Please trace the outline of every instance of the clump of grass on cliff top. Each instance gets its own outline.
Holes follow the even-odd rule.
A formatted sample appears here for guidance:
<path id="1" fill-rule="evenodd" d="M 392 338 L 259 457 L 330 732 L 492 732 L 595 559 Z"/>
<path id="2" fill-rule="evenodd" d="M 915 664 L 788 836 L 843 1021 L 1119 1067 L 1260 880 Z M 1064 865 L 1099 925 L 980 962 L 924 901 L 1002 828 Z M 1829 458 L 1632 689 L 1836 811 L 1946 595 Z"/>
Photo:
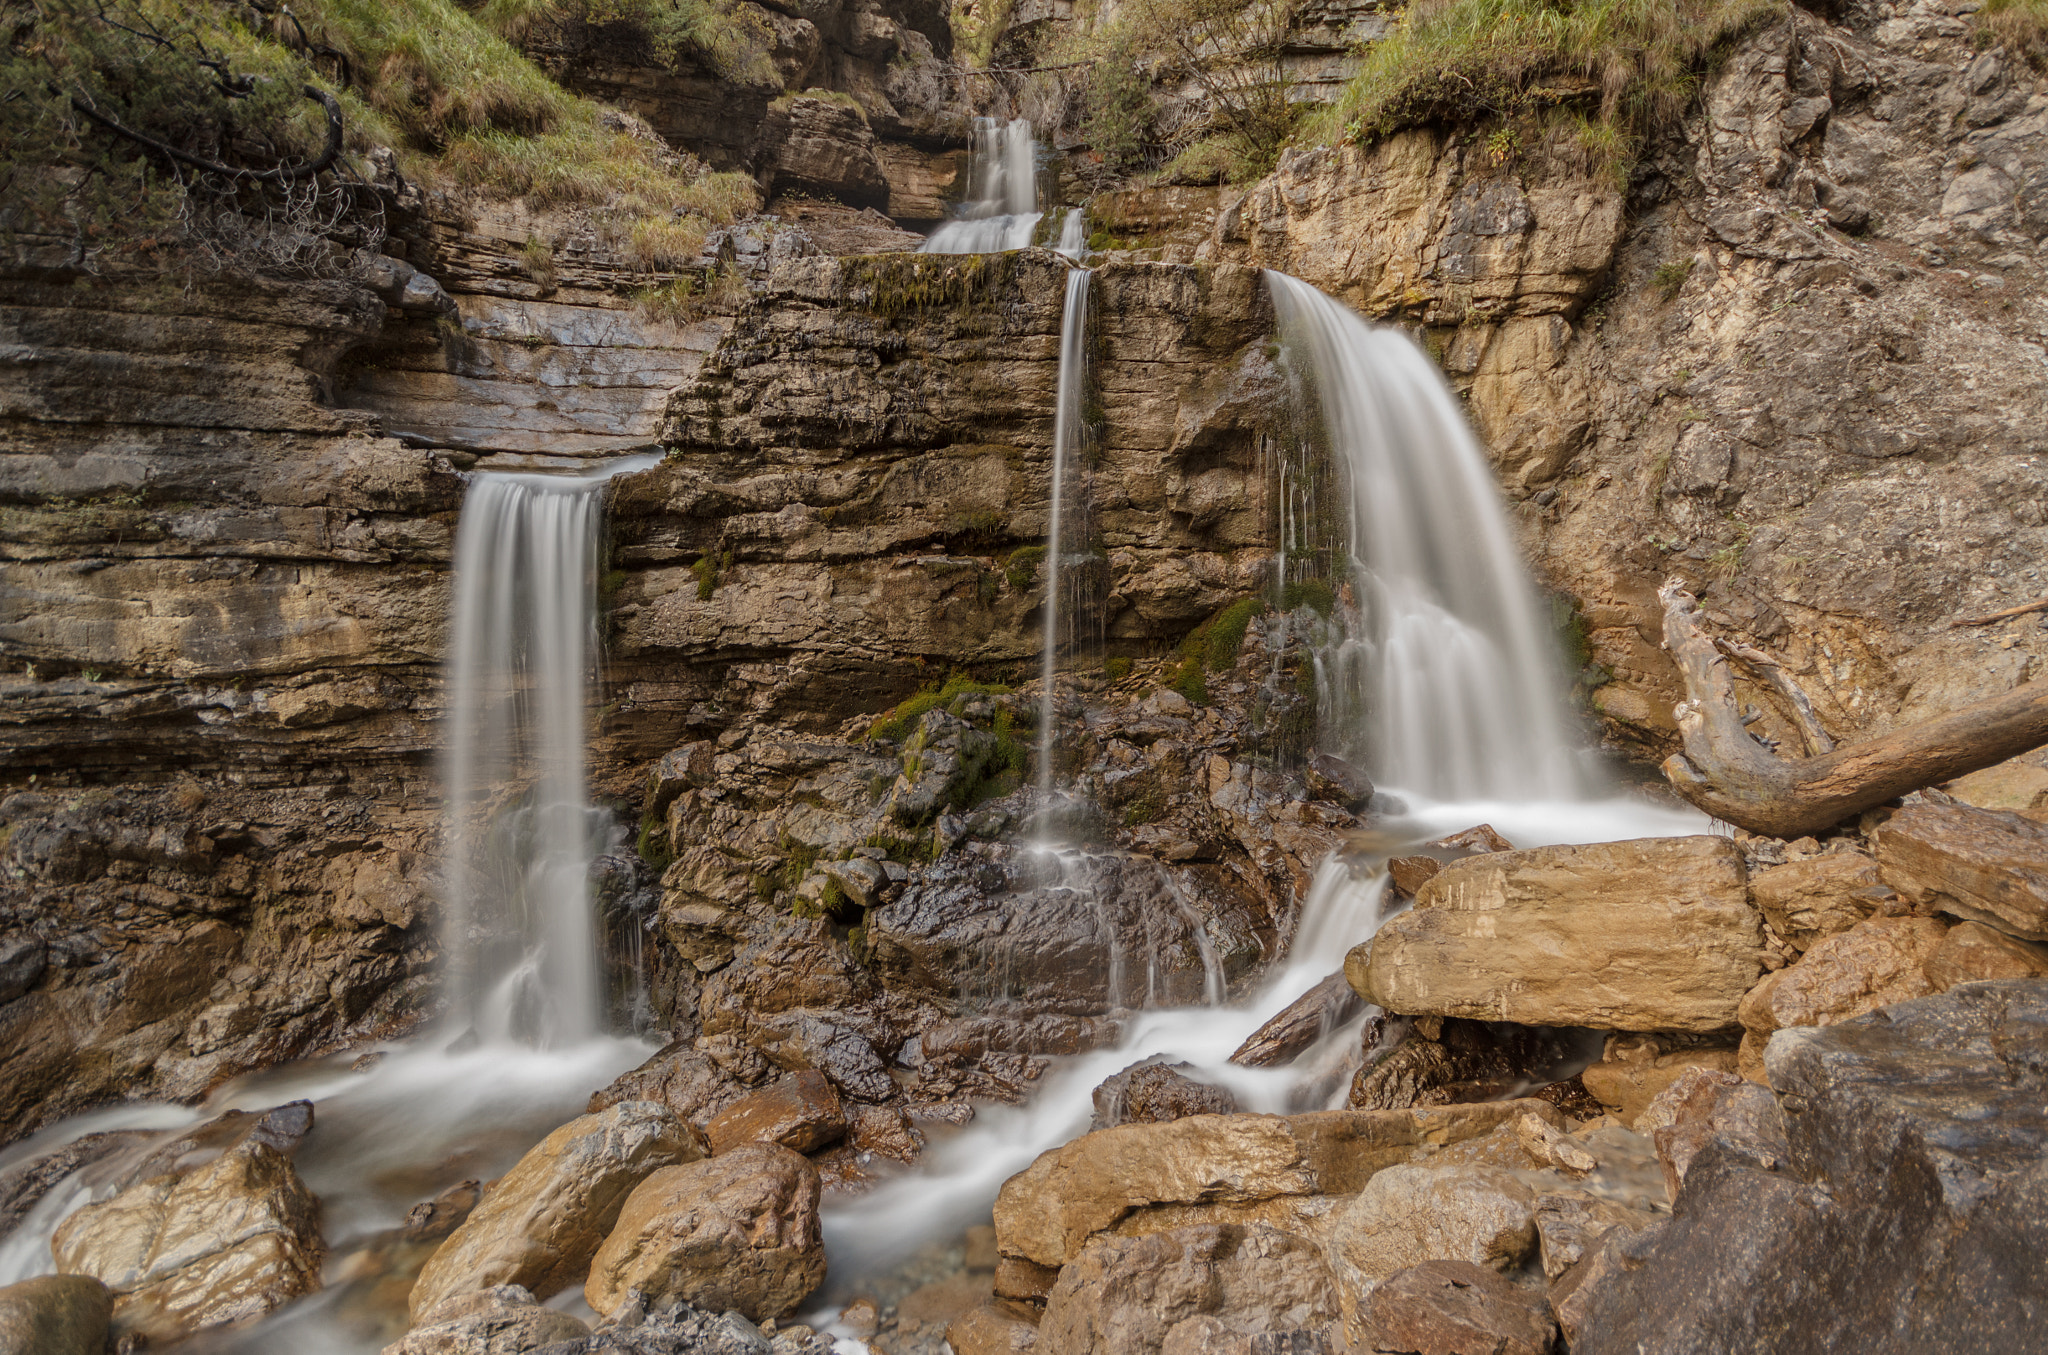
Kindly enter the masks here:
<path id="1" fill-rule="evenodd" d="M 777 36 L 759 12 L 728 0 L 486 0 L 477 10 L 479 19 L 494 32 L 514 43 L 524 44 L 540 32 L 573 21 L 612 31 L 616 38 L 652 55 L 659 64 L 673 68 L 688 61 L 734 83 L 780 87 L 771 59 Z"/>
<path id="2" fill-rule="evenodd" d="M 1510 118 L 1566 102 L 1597 100 L 1599 121 L 1623 129 L 1632 140 L 1675 120 L 1694 99 L 1702 76 L 1731 41 L 1788 12 L 1784 0 L 1413 0 L 1395 31 L 1366 52 L 1363 64 L 1321 126 L 1352 139 L 1369 140 L 1409 125 L 1462 124 Z"/>
<path id="3" fill-rule="evenodd" d="M 2048 0 L 1987 0 L 1972 18 L 1976 46 L 1986 48 L 2001 45 L 2039 70 L 2048 71 Z"/>

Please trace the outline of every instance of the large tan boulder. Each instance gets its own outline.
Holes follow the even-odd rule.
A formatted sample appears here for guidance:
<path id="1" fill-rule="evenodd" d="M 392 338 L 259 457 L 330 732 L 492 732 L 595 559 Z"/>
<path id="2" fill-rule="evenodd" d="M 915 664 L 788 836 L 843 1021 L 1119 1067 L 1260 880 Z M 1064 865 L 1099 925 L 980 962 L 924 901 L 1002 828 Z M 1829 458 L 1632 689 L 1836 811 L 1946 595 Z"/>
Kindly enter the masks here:
<path id="1" fill-rule="evenodd" d="M 1330 1111 L 1286 1117 L 1253 1114 L 1201 1115 L 1165 1122 L 1121 1125 L 1096 1131 L 1046 1152 L 1002 1186 L 993 1213 L 1000 1251 L 1005 1260 L 1053 1270 L 1069 1263 L 1095 1236 L 1109 1232 L 1133 1236 L 1199 1224 L 1262 1223 L 1300 1228 L 1330 1209 L 1330 1197 L 1355 1193 L 1378 1171 L 1448 1145 L 1483 1136 L 1528 1112 L 1561 1124 L 1557 1110 L 1541 1101 L 1521 1100 L 1375 1112 Z"/>
<path id="2" fill-rule="evenodd" d="M 112 1291 L 114 1330 L 166 1344 L 201 1329 L 252 1319 L 319 1288 L 324 1249 L 319 1230 L 319 1204 L 285 1156 L 265 1142 L 250 1137 L 190 1173 L 160 1175 L 130 1186 L 105 1202 L 85 1206 L 63 1222 L 51 1241 L 59 1272 L 93 1277 Z"/>
<path id="3" fill-rule="evenodd" d="M 1849 930 L 1814 944 L 1798 962 L 1769 976 L 1741 1000 L 1739 1015 L 1745 1030 L 1737 1070 L 1752 1081 L 1764 1082 L 1763 1051 L 1771 1033 L 1784 1027 L 1830 1026 L 1898 1002 L 1930 995 L 1937 990 L 1924 968 L 1942 945 L 1950 925 L 1935 918 L 1876 916 Z"/>
<path id="4" fill-rule="evenodd" d="M 413 1288 L 410 1305 L 415 1320 L 452 1295 L 504 1285 L 520 1285 L 543 1299 L 582 1278 L 630 1192 L 657 1169 L 698 1160 L 704 1154 L 696 1134 L 663 1105 L 651 1102 L 623 1102 L 596 1114 L 582 1116 L 555 1130 L 500 1179 L 461 1225 L 429 1259 Z"/>
<path id="5" fill-rule="evenodd" d="M 2018 813 L 1981 809 L 1961 804 L 1919 804 L 1900 810 L 1874 831 L 1873 839 L 1883 880 L 1911 901 L 1989 925 L 2020 939 L 2048 942 L 2048 823 Z"/>
<path id="6" fill-rule="evenodd" d="M 76 1275 L 42 1276 L 0 1288 L 0 1355 L 104 1355 L 111 1315 L 111 1295 L 104 1285 L 89 1276 Z"/>
<path id="7" fill-rule="evenodd" d="M 530 1292 L 517 1285 L 503 1285 L 452 1296 L 421 1316 L 403 1338 L 385 1348 L 381 1355 L 523 1355 L 549 1345 L 589 1336 L 589 1327 L 572 1315 L 539 1305 Z"/>
<path id="8" fill-rule="evenodd" d="M 1742 856 L 1731 840 L 1713 835 L 1529 849 L 1481 855 L 1454 862 L 1421 885 L 1412 910 L 1385 923 L 1371 942 L 1352 949 L 1345 974 L 1364 998 L 1395 1012 L 1616 1030 L 1709 1032 L 1735 1024 L 1737 1005 L 1763 971 L 1761 917 L 1748 900 Z"/>
<path id="9" fill-rule="evenodd" d="M 591 1265 L 584 1296 L 595 1311 L 610 1315 L 633 1289 L 653 1308 L 681 1300 L 711 1312 L 735 1309 L 756 1322 L 789 1314 L 823 1282 L 826 1266 L 818 1208 L 821 1188 L 817 1170 L 805 1157 L 779 1145 L 757 1143 L 737 1147 L 712 1159 L 657 1171 L 632 1192 Z"/>
<path id="10" fill-rule="evenodd" d="M 1308 1239 L 1255 1224 L 1192 1226 L 1136 1238 L 1098 1237 L 1064 1270 L 1049 1296 L 1034 1346 L 1039 1355 L 1177 1355 L 1224 1349 L 1230 1338 L 1320 1330 L 1337 1318 L 1336 1290 L 1319 1249 Z"/>
<path id="11" fill-rule="evenodd" d="M 1776 933 L 1794 948 L 1803 951 L 1816 941 L 1849 929 L 1896 897 L 1882 882 L 1876 859 L 1859 852 L 1836 852 L 1811 857 L 1760 872 L 1749 879 L 1750 896 Z"/>
<path id="12" fill-rule="evenodd" d="M 1496 1167 L 1413 1165 L 1394 1166 L 1375 1175 L 1362 1191 L 1331 1218 L 1324 1241 L 1348 1329 L 1354 1342 L 1364 1339 L 1364 1308 L 1374 1289 L 1394 1274 L 1426 1261 L 1457 1259 L 1501 1273 L 1518 1267 L 1537 1249 L 1537 1192 L 1514 1172 Z"/>

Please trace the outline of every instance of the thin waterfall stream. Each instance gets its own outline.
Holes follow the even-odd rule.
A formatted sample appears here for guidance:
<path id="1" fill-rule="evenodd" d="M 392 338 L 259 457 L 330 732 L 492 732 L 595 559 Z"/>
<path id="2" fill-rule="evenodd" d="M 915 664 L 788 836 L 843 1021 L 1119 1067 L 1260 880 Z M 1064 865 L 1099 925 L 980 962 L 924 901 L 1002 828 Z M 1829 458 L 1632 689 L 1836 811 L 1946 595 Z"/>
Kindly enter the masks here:
<path id="1" fill-rule="evenodd" d="M 1091 270 L 1077 267 L 1068 272 L 1062 318 L 1049 501 L 1049 523 L 1044 561 L 1044 611 L 1038 743 L 1038 769 L 1041 806 L 1040 842 L 1049 842 L 1049 816 L 1056 784 L 1055 732 L 1057 721 L 1057 666 L 1064 635 L 1062 627 L 1071 614 L 1063 595 L 1063 551 L 1066 545 L 1063 527 L 1069 490 L 1068 477 L 1081 434 Z"/>

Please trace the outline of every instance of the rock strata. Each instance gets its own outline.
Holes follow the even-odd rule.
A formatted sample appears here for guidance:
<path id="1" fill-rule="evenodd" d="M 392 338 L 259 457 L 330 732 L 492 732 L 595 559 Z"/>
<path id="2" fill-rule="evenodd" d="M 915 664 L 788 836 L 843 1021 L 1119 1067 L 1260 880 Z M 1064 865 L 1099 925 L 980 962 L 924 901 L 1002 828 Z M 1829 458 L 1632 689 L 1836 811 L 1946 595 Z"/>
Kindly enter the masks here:
<path id="1" fill-rule="evenodd" d="M 1989 925 L 2023 940 L 2048 941 L 2048 825 L 2023 815 L 1956 804 L 1921 804 L 1902 809 L 1873 834 L 1884 881 L 1913 901 Z"/>
<path id="2" fill-rule="evenodd" d="M 1703 836 L 1491 853 L 1452 863 L 1419 887 L 1414 909 L 1385 923 L 1369 944 L 1355 948 L 1345 962 L 1347 977 L 1365 999 L 1397 1012 L 1616 1030 L 1714 1031 L 1735 1024 L 1737 1004 L 1762 972 L 1761 925 L 1747 895 L 1742 855 L 1728 838 Z"/>

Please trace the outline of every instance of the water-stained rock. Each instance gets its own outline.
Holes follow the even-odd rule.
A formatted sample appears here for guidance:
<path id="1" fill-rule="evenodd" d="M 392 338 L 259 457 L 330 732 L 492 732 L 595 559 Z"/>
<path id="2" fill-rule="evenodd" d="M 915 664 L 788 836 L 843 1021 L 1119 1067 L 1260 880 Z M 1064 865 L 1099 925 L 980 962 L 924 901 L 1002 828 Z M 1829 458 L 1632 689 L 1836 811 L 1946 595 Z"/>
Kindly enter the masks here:
<path id="1" fill-rule="evenodd" d="M 1800 961 L 1767 977 L 1742 999 L 1739 1012 L 1745 1031 L 1738 1067 L 1745 1077 L 1760 1078 L 1764 1071 L 1763 1050 L 1771 1032 L 1785 1027 L 1831 1025 L 1897 1002 L 1928 995 L 1936 991 L 1924 968 L 1941 947 L 1949 925 L 1936 918 L 1876 916 L 1810 947 Z"/>
<path id="2" fill-rule="evenodd" d="M 735 1148 L 706 1161 L 662 1169 L 642 1182 L 627 1200 L 591 1266 L 584 1297 L 598 1313 L 612 1314 L 633 1290 L 652 1306 L 679 1300 L 714 1311 L 734 1309 L 756 1321 L 785 1316 L 807 1298 L 824 1280 L 826 1265 L 818 1212 L 820 1185 L 817 1171 L 805 1158 L 779 1145 L 756 1143 Z"/>
<path id="3" fill-rule="evenodd" d="M 659 1103 L 634 1101 L 578 1118 L 555 1130 L 494 1184 L 461 1226 L 433 1253 L 414 1286 L 410 1302 L 415 1317 L 454 1295 L 508 1284 L 522 1286 L 544 1299 L 582 1277 L 630 1193 L 655 1170 L 702 1158 L 704 1150 L 695 1132 Z"/>
<path id="4" fill-rule="evenodd" d="M 1603 1105 L 1611 1108 L 1625 1124 L 1634 1124 L 1652 1099 L 1693 1067 L 1732 1072 L 1736 1068 L 1738 1056 L 1735 1048 L 1719 1045 L 1706 1045 L 1681 1037 L 1635 1034 L 1611 1035 L 1605 1042 L 1601 1059 L 1583 1070 L 1579 1077 L 1589 1093 Z"/>
<path id="5" fill-rule="evenodd" d="M 1338 1315 L 1335 1290 L 1319 1249 L 1305 1238 L 1259 1224 L 1191 1226 L 1135 1238 L 1098 1237 L 1067 1265 L 1048 1297 L 1035 1348 L 1045 1355 L 1193 1355 L 1196 1351 L 1229 1350 L 1231 1338 L 1264 1337 L 1280 1350 L 1290 1333 L 1325 1329 Z"/>
<path id="6" fill-rule="evenodd" d="M 107 1344 L 113 1301 L 107 1288 L 93 1277 L 69 1274 L 37 1277 L 0 1288 L 0 1351 L 10 1355 L 103 1355 Z"/>
<path id="7" fill-rule="evenodd" d="M 733 1103 L 704 1125 L 713 1155 L 749 1143 L 776 1143 L 804 1154 L 837 1141 L 849 1129 L 845 1108 L 829 1079 L 815 1070 L 789 1074 L 769 1087 Z"/>
<path id="8" fill-rule="evenodd" d="M 1574 1032 L 1438 1017 L 1420 1017 L 1410 1026 L 1407 1035 L 1360 1068 L 1354 1076 L 1346 1104 L 1352 1110 L 1382 1110 L 1492 1100 L 1531 1085 L 1546 1084 L 1571 1063 L 1582 1038 Z"/>
<path id="9" fill-rule="evenodd" d="M 1341 972 L 1328 976 L 1250 1035 L 1231 1056 L 1231 1062 L 1251 1067 L 1283 1066 L 1364 1009 L 1364 1005 Z"/>
<path id="10" fill-rule="evenodd" d="M 1091 1129 L 1121 1124 L 1165 1122 L 1196 1115 L 1229 1115 L 1240 1110 L 1236 1097 L 1226 1088 L 1198 1081 L 1181 1070 L 1193 1071 L 1192 1065 L 1144 1062 L 1113 1075 L 1097 1087 L 1092 1094 L 1095 1114 Z"/>
<path id="11" fill-rule="evenodd" d="M 1711 1031 L 1733 1024 L 1737 1004 L 1762 971 L 1761 920 L 1748 900 L 1741 852 L 1726 837 L 1698 836 L 1496 852 L 1456 861 L 1421 886 L 1412 910 L 1385 923 L 1370 943 L 1352 949 L 1345 973 L 1361 995 L 1391 1011 L 1598 1029 Z"/>
<path id="12" fill-rule="evenodd" d="M 112 1292 L 115 1329 L 165 1343 L 201 1329 L 256 1318 L 319 1287 L 324 1248 L 319 1229 L 319 1204 L 283 1153 L 251 1136 L 190 1172 L 158 1175 L 131 1185 L 109 1200 L 83 1207 L 64 1221 L 51 1240 L 59 1271 L 95 1277 Z"/>
<path id="13" fill-rule="evenodd" d="M 1784 1126 L 1776 1099 L 1767 1090 L 1727 1072 L 1691 1068 L 1655 1098 L 1637 1120 L 1638 1129 L 1652 1136 L 1671 1197 L 1676 1200 L 1693 1161 L 1711 1146 L 1721 1160 L 1744 1160 L 1768 1170 L 1783 1166 L 1788 1154 Z"/>
<path id="14" fill-rule="evenodd" d="M 1544 1295 L 1510 1283 L 1493 1270 L 1464 1260 L 1433 1260 L 1396 1272 L 1375 1288 L 1364 1304 L 1360 1320 L 1361 1334 L 1353 1349 L 1362 1352 L 1397 1352 L 1401 1355 L 1462 1355 L 1479 1350 L 1491 1355 L 1549 1355 L 1557 1330 Z"/>
<path id="15" fill-rule="evenodd" d="M 733 1080 L 710 1056 L 683 1040 L 662 1048 L 639 1067 L 625 1072 L 604 1088 L 592 1094 L 585 1110 L 593 1115 L 626 1101 L 650 1101 L 665 1105 L 680 1121 L 701 1125 L 733 1102 L 747 1095 L 747 1089 Z"/>

